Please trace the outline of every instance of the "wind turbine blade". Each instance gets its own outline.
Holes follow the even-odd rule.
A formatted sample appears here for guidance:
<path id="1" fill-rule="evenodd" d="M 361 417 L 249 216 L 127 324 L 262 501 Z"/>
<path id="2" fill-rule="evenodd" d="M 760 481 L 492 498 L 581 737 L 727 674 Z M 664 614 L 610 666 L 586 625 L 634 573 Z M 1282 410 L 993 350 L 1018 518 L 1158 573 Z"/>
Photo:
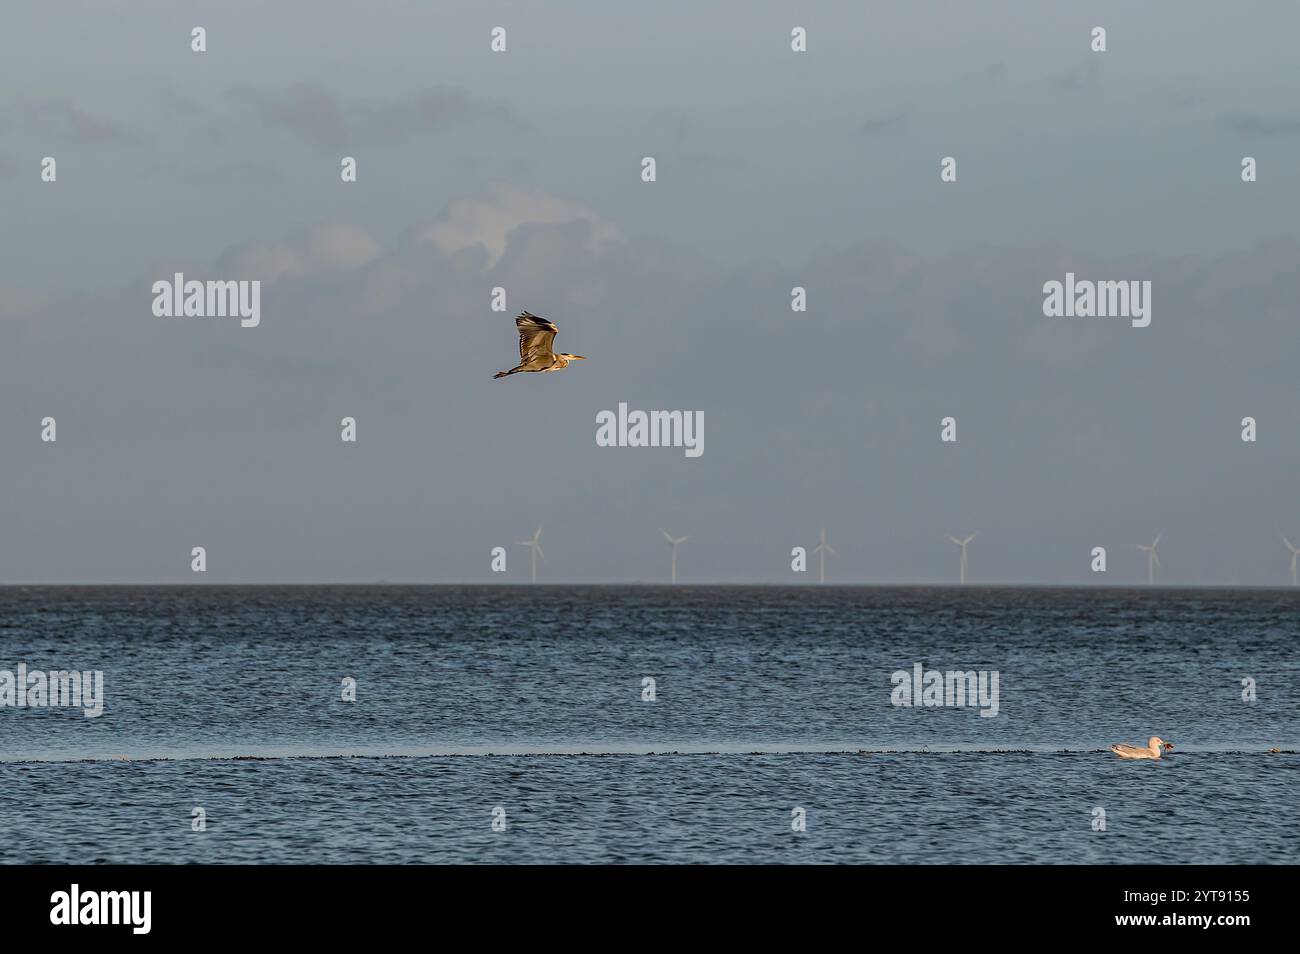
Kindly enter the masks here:
<path id="1" fill-rule="evenodd" d="M 537 553 L 539 558 L 544 560 L 544 553 L 540 545 L 541 544 L 534 543 L 533 545 Z"/>
<path id="2" fill-rule="evenodd" d="M 1155 566 L 1158 567 L 1161 565 L 1158 557 L 1158 553 L 1153 548 L 1151 551 L 1151 557 L 1153 561 Z"/>
<path id="3" fill-rule="evenodd" d="M 828 546 L 826 548 L 826 552 L 830 555 L 834 556 L 838 556 L 838 552 Z"/>
<path id="4" fill-rule="evenodd" d="M 542 530 L 543 529 L 539 526 L 536 531 L 534 535 L 533 540 L 534 542 L 539 541 Z"/>
<path id="5" fill-rule="evenodd" d="M 963 541 L 964 544 L 968 544 L 973 541 L 976 537 L 978 533 L 973 533 Z"/>
<path id="6" fill-rule="evenodd" d="M 674 543 L 680 544 L 686 542 L 689 538 L 688 536 L 684 536 L 677 539 Z"/>
<path id="7" fill-rule="evenodd" d="M 948 535 L 947 539 L 954 544 L 959 546 L 962 545 L 962 541 L 953 536 Z"/>
<path id="8" fill-rule="evenodd" d="M 1293 554 L 1297 552 L 1297 548 L 1291 544 L 1289 540 L 1284 536 L 1282 536 L 1282 540 L 1287 547 Z"/>
<path id="9" fill-rule="evenodd" d="M 1162 531 L 1160 531 L 1155 538 L 1152 545 L 1153 550 L 1156 546 L 1157 547 L 1162 535 Z"/>
<path id="10" fill-rule="evenodd" d="M 665 530 L 661 528 L 661 532 L 665 538 L 670 544 L 674 542 L 672 536 Z"/>

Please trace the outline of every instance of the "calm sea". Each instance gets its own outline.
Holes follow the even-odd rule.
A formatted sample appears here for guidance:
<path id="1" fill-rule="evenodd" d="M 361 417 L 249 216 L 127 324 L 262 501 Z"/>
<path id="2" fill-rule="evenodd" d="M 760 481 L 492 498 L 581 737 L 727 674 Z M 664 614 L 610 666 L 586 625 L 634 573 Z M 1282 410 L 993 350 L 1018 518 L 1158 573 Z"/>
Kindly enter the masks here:
<path id="1" fill-rule="evenodd" d="M 104 714 L 88 719 L 81 708 L 0 708 L 0 859 L 12 862 L 939 862 L 1300 863 L 1300 593 L 1284 590 L 769 587 L 330 587 L 0 587 L 0 671 L 102 670 Z M 921 669 L 997 674 L 997 715 L 982 717 L 980 706 L 896 707 L 891 673 Z M 1156 734 L 1177 746 L 1161 762 L 1123 763 L 1104 750 L 1112 742 L 1142 743 Z M 355 702 L 343 698 L 348 679 L 355 679 Z M 207 831 L 191 830 L 199 808 Z"/>

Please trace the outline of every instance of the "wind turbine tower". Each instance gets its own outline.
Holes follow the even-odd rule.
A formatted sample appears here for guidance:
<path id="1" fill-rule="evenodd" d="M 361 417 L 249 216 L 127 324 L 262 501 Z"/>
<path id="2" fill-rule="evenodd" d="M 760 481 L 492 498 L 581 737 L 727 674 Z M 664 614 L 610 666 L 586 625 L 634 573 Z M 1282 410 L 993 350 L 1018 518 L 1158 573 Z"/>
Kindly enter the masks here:
<path id="1" fill-rule="evenodd" d="M 544 558 L 544 554 L 540 545 L 539 541 L 542 528 L 539 526 L 531 539 L 522 541 L 517 541 L 517 545 L 528 546 L 531 552 L 531 581 L 534 585 L 537 581 L 537 562 L 539 558 Z"/>
<path id="2" fill-rule="evenodd" d="M 813 552 L 819 556 L 819 583 L 825 584 L 825 555 L 838 556 L 837 552 L 826 543 L 826 531 L 823 526 L 820 533 L 820 543 L 813 548 Z"/>
<path id="3" fill-rule="evenodd" d="M 966 581 L 966 573 L 968 564 L 967 547 L 975 538 L 977 534 L 973 533 L 964 539 L 959 539 L 950 535 L 948 538 L 952 543 L 960 547 L 960 583 L 964 585 Z"/>
<path id="4" fill-rule="evenodd" d="M 676 584 L 676 565 L 677 549 L 680 544 L 686 542 L 688 537 L 684 536 L 679 538 L 673 538 L 665 529 L 662 533 L 671 547 L 671 583 Z"/>
<path id="5" fill-rule="evenodd" d="M 1160 565 L 1157 552 L 1158 543 L 1162 535 L 1162 530 L 1156 536 L 1151 545 L 1137 545 L 1137 548 L 1147 553 L 1148 557 L 1148 585 L 1153 585 L 1155 577 L 1156 570 Z"/>

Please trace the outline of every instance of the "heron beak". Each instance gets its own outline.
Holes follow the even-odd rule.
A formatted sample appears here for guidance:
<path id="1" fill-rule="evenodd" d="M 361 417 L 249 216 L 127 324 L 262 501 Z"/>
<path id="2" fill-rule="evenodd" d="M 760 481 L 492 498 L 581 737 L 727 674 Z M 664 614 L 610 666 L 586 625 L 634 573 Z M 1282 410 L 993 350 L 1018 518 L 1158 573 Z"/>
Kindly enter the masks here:
<path id="1" fill-rule="evenodd" d="M 573 360 L 587 360 L 586 356 L 576 355 L 572 355 L 571 358 Z"/>

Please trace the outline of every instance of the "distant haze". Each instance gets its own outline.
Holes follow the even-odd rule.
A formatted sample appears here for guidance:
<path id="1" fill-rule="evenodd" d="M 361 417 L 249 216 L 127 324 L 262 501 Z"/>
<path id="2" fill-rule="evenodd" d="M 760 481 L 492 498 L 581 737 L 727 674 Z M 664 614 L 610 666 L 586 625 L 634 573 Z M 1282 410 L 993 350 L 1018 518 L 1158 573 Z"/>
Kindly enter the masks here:
<path id="1" fill-rule="evenodd" d="M 1293 52 L 1300 7 L 1282 4 L 1025 3 L 686 4 L 263 3 L 14 6 L 0 40 L 0 582 L 527 582 L 527 539 L 542 526 L 539 582 L 667 581 L 672 533 L 680 582 L 816 582 L 789 570 L 792 546 L 812 547 L 827 527 L 827 582 L 956 583 L 959 538 L 969 536 L 970 583 L 1144 584 L 1147 544 L 1161 530 L 1159 583 L 1289 585 L 1287 537 L 1300 544 L 1300 84 Z M 196 279 L 261 281 L 260 324 L 153 316 L 151 284 L 179 272 Z M 1070 273 L 1085 279 L 1151 281 L 1151 322 L 1044 316 L 1042 284 Z M 703 412 L 705 449 L 597 447 L 596 415 L 619 406 Z M 491 377 L 518 362 L 513 316 L 525 308 L 559 324 L 556 348 L 590 358 L 557 373 Z M 1107 27 L 1108 52 L 1089 52 L 1089 29 Z M 508 52 L 489 52 L 489 29 L 507 28 Z M 207 548 L 208 573 L 190 573 L 191 547 Z M 1089 571 L 1092 547 L 1108 548 L 1108 573 Z M 207 28 L 208 53 L 190 52 L 190 28 Z M 808 28 L 808 53 L 789 50 L 794 25 Z M 941 157 L 957 158 L 958 181 L 939 182 Z M 958 442 L 940 443 L 940 419 L 956 417 Z M 341 157 L 357 158 L 358 182 L 340 182 Z M 1241 157 L 1258 159 L 1258 182 L 1241 182 Z M 492 547 L 508 549 L 507 573 L 490 572 Z M 58 181 L 40 181 L 42 157 L 57 157 Z M 791 312 L 791 287 L 807 288 L 807 312 Z M 340 419 L 356 418 L 358 442 L 340 441 Z M 641 182 L 641 157 L 656 157 L 657 182 Z M 44 417 L 57 419 L 57 443 L 40 441 Z M 507 289 L 508 312 L 488 308 L 496 286 Z M 1245 416 L 1258 420 L 1258 441 L 1240 440 Z"/>

